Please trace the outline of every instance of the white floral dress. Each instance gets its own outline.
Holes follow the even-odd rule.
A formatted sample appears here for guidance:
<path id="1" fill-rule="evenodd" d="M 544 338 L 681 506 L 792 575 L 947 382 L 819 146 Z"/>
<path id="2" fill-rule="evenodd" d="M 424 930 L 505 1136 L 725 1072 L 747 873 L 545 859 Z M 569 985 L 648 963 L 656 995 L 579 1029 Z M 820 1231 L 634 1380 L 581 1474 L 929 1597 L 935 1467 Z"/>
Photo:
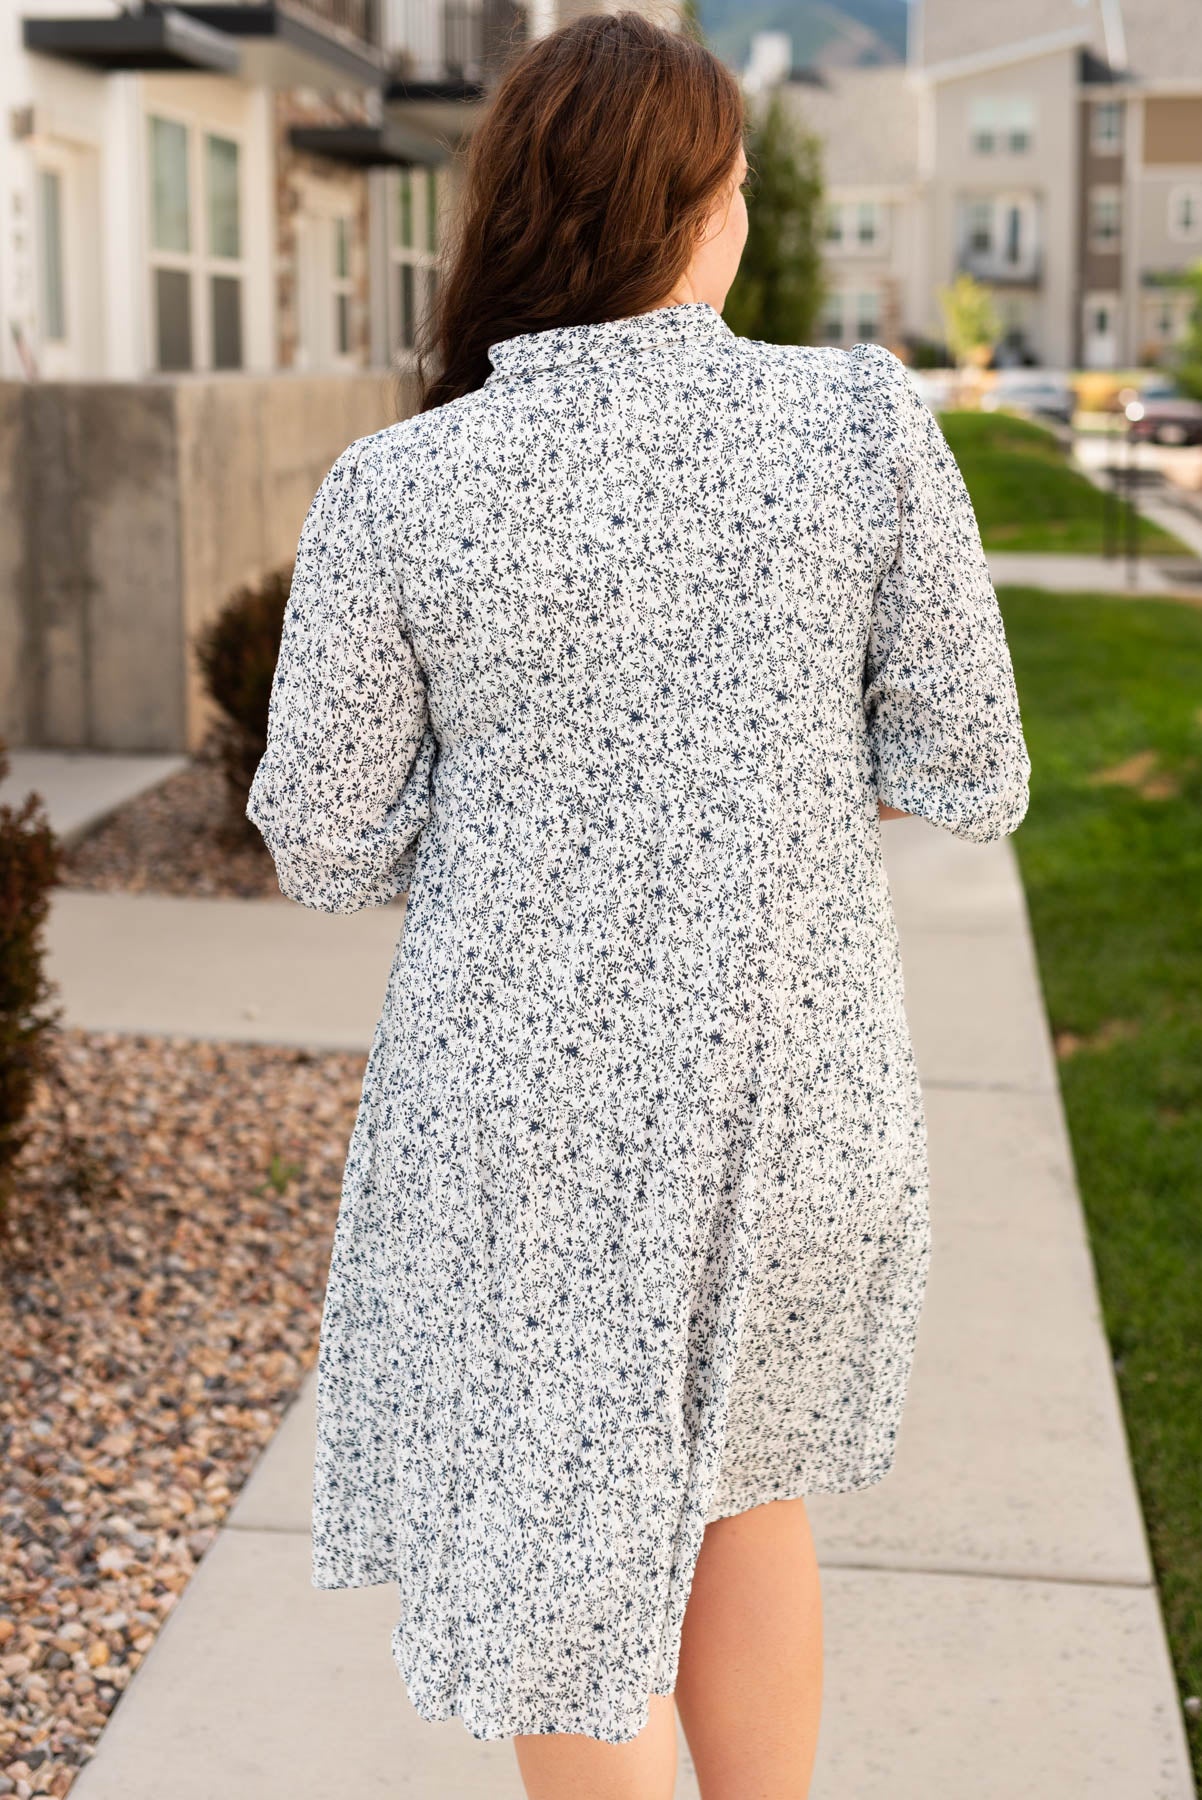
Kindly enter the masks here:
<path id="1" fill-rule="evenodd" d="M 877 797 L 979 843 L 1013 831 L 1026 812 L 1029 769 L 1008 647 L 969 498 L 944 438 L 894 355 L 870 343 L 843 352 L 741 340 L 704 302 L 614 320 L 527 334 L 496 344 L 482 389 L 351 443 L 324 478 L 303 527 L 271 698 L 269 739 L 248 802 L 290 898 L 336 914 L 410 894 L 349 1148 L 320 1336 L 312 1582 L 321 1589 L 399 1583 L 393 1653 L 415 1707 L 429 1721 L 457 1715 L 477 1738 L 558 1731 L 629 1741 L 675 1682 L 683 1613 L 706 1521 L 776 1498 L 867 1487 L 892 1466 L 930 1255 L 925 1129 L 878 823 Z"/>

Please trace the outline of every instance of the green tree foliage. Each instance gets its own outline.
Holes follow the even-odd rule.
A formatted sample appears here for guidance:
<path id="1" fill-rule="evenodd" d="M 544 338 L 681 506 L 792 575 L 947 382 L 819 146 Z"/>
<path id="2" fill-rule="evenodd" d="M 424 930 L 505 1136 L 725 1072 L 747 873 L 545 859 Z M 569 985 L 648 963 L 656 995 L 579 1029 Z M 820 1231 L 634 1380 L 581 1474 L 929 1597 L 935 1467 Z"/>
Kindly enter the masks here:
<path id="1" fill-rule="evenodd" d="M 948 347 L 958 367 L 962 368 L 971 362 L 983 361 L 1001 335 L 1002 328 L 990 291 L 968 273 L 960 273 L 950 286 L 939 288 L 938 293 Z"/>
<path id="2" fill-rule="evenodd" d="M 749 234 L 740 269 L 726 301 L 723 315 L 734 332 L 764 342 L 804 344 L 813 342 L 825 290 L 820 242 L 824 213 L 820 139 L 800 126 L 775 91 L 766 108 L 752 118 L 747 147 L 750 175 Z"/>
<path id="3" fill-rule="evenodd" d="M 680 0 L 679 8 L 680 24 L 682 30 L 700 41 L 705 41 L 705 34 L 702 22 L 698 0 Z"/>
<path id="4" fill-rule="evenodd" d="M 1193 300 L 1186 336 L 1173 359 L 1173 373 L 1183 392 L 1202 400 L 1202 260 L 1191 267 L 1185 279 Z"/>

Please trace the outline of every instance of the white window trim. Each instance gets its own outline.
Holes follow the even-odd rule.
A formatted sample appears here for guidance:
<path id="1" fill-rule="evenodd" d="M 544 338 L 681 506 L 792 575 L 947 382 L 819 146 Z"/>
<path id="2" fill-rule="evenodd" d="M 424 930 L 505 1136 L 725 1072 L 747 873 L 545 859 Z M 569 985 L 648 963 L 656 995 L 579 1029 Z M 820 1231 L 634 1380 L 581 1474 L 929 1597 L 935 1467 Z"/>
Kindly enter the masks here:
<path id="1" fill-rule="evenodd" d="M 1122 188 L 1114 184 L 1103 184 L 1090 187 L 1087 197 L 1087 237 L 1090 250 L 1106 253 L 1115 253 L 1121 249 L 1123 237 L 1123 221 Z M 1116 207 L 1117 227 L 1113 235 L 1098 235 L 1095 224 L 1095 203 L 1102 198 L 1115 201 Z"/>
<path id="2" fill-rule="evenodd" d="M 246 248 L 247 241 L 246 170 L 248 153 L 245 130 L 214 121 L 203 112 L 153 103 L 141 111 L 144 170 L 142 185 L 143 241 L 146 247 L 146 296 L 148 332 L 146 363 L 151 374 L 214 373 L 212 325 L 207 278 L 217 274 L 239 278 L 241 286 L 241 370 L 247 367 L 249 269 Z M 151 120 L 157 117 L 186 127 L 190 247 L 187 252 L 161 250 L 154 245 L 153 162 L 150 150 Z M 204 144 L 208 135 L 226 138 L 238 145 L 238 207 L 240 255 L 234 258 L 212 254 L 207 246 L 209 223 Z M 190 276 L 192 334 L 192 370 L 160 370 L 158 364 L 158 330 L 154 275 L 157 268 L 185 270 Z M 219 373 L 240 372 L 222 369 Z"/>
<path id="3" fill-rule="evenodd" d="M 1096 155 L 1117 156 L 1123 153 L 1126 108 L 1123 100 L 1111 100 L 1092 101 L 1090 108 L 1090 129 L 1089 140 L 1091 152 Z M 1113 138 L 1099 130 L 1099 121 L 1108 116 L 1109 109 L 1115 109 L 1117 116 L 1117 128 Z"/>
<path id="4" fill-rule="evenodd" d="M 400 343 L 400 318 L 395 296 L 402 265 L 415 270 L 414 289 L 417 293 L 417 272 L 437 270 L 440 260 L 440 249 L 429 249 L 428 203 L 432 176 L 436 211 L 435 246 L 440 244 L 444 227 L 445 193 L 439 169 L 413 166 L 408 170 L 413 204 L 413 245 L 402 245 L 399 234 L 400 194 L 405 171 L 398 169 L 388 191 L 386 205 L 388 227 L 387 300 L 388 340 L 394 363 L 405 368 L 416 361 L 417 349 Z M 428 289 L 429 274 L 425 274 L 425 283 Z"/>
<path id="5" fill-rule="evenodd" d="M 830 345 L 843 345 L 847 343 L 847 308 L 846 303 L 848 296 L 845 290 L 838 288 L 830 290 L 823 299 L 819 317 L 820 329 L 822 333 L 822 343 Z M 827 335 L 826 326 L 829 319 L 833 319 L 837 314 L 839 329 L 836 335 Z"/>
<path id="6" fill-rule="evenodd" d="M 853 312 L 854 313 L 855 342 L 869 342 L 876 341 L 879 335 L 883 313 L 882 297 L 879 291 L 874 288 L 857 290 L 852 297 L 854 302 Z M 861 303 L 866 299 L 871 300 L 872 328 L 867 332 L 864 328 L 864 309 Z"/>
<path id="7" fill-rule="evenodd" d="M 80 340 L 81 310 L 76 251 L 81 244 L 75 217 L 74 161 L 71 147 L 52 139 L 34 139 L 32 169 L 32 302 L 36 352 L 43 375 L 62 376 L 72 371 Z M 41 178 L 43 171 L 55 174 L 59 182 L 60 208 L 60 250 L 64 337 L 55 340 L 44 336 L 42 277 L 45 248 L 42 237 Z"/>
<path id="8" fill-rule="evenodd" d="M 306 173 L 299 178 L 300 212 L 311 220 L 320 220 L 326 228 L 324 247 L 329 253 L 325 266 L 322 290 L 325 304 L 329 351 L 329 360 L 311 364 L 305 359 L 298 365 L 312 373 L 336 373 L 353 370 L 361 365 L 354 347 L 353 306 L 355 287 L 354 261 L 356 204 L 353 196 L 340 181 Z M 345 353 L 338 350 L 337 297 L 347 294 L 352 302 L 350 347 Z M 335 239 L 336 222 L 345 219 L 348 227 L 348 274 L 343 278 L 336 274 Z M 305 271 L 297 267 L 298 283 L 306 279 Z"/>
<path id="9" fill-rule="evenodd" d="M 1011 93 L 972 96 L 968 103 L 966 120 L 968 151 L 973 156 L 1030 156 L 1037 148 L 1037 108 L 1030 93 Z M 1012 139 L 1017 131 L 1023 134 L 1026 141 L 1016 148 Z M 981 142 L 981 138 L 988 138 L 988 145 Z"/>
<path id="10" fill-rule="evenodd" d="M 1180 182 L 1170 188 L 1168 196 L 1168 234 L 1175 242 L 1188 243 L 1202 242 L 1202 182 Z M 1195 214 L 1195 224 L 1191 230 L 1180 229 L 1177 216 L 1180 203 L 1188 195 L 1193 199 Z"/>
<path id="11" fill-rule="evenodd" d="M 887 258 L 891 252 L 892 224 L 889 199 L 873 193 L 858 195 L 852 193 L 828 204 L 828 216 L 839 220 L 839 236 L 828 237 L 824 223 L 822 249 L 826 255 L 839 258 L 874 259 Z M 873 208 L 875 231 L 872 241 L 862 242 L 859 235 L 860 223 L 860 209 L 865 206 Z"/>

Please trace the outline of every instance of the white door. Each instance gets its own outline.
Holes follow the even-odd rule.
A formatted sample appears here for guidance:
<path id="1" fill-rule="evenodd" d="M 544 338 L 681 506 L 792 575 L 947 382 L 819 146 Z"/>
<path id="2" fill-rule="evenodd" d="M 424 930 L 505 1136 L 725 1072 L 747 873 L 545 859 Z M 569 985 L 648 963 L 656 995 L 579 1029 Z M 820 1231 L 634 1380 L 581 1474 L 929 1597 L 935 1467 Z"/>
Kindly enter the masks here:
<path id="1" fill-rule="evenodd" d="M 298 336 L 297 367 L 309 371 L 322 370 L 330 367 L 332 346 L 327 304 L 328 290 L 328 222 L 324 217 L 303 213 L 296 218 Z"/>
<path id="2" fill-rule="evenodd" d="M 1083 327 L 1083 360 L 1085 367 L 1093 369 L 1113 369 L 1119 365 L 1119 301 L 1117 296 L 1096 295 L 1087 297 L 1084 304 Z"/>
<path id="3" fill-rule="evenodd" d="M 355 365 L 351 334 L 353 283 L 351 271 L 352 215 L 345 191 L 310 182 L 305 206 L 297 216 L 296 239 L 298 286 L 298 367 L 310 371 L 346 369 Z"/>
<path id="4" fill-rule="evenodd" d="M 98 296 L 84 287 L 85 269 L 96 262 L 98 220 L 86 202 L 89 177 L 94 175 L 89 152 L 62 142 L 43 140 L 34 151 L 33 239 L 36 321 L 36 356 L 40 375 L 50 379 L 75 377 L 98 372 L 90 365 L 97 355 L 100 324 Z"/>

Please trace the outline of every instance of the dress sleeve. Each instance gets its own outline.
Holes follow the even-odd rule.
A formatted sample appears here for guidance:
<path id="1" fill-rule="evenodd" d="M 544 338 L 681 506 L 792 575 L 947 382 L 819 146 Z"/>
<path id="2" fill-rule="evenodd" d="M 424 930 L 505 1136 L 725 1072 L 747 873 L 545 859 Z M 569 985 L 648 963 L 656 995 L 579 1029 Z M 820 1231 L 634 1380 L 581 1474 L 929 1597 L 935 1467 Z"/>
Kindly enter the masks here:
<path id="1" fill-rule="evenodd" d="M 252 781 L 245 813 L 258 828 L 273 858 L 282 893 L 313 909 L 341 914 L 388 902 L 409 886 L 419 835 L 429 815 L 431 774 L 437 747 L 428 716 L 425 679 L 404 625 L 397 575 L 378 538 L 363 448 L 371 439 L 359 439 L 341 453 L 321 483 L 302 526 L 269 701 L 267 744 Z"/>
<path id="2" fill-rule="evenodd" d="M 886 804 L 919 815 L 970 841 L 989 842 L 1016 830 L 1028 808 L 1030 767 L 1010 654 L 974 511 L 961 473 L 938 423 L 913 386 L 901 360 L 881 345 L 859 344 L 849 351 L 874 410 L 873 432 L 884 436 L 897 486 L 897 535 L 893 557 L 874 592 L 863 674 L 863 702 L 879 796 Z"/>

